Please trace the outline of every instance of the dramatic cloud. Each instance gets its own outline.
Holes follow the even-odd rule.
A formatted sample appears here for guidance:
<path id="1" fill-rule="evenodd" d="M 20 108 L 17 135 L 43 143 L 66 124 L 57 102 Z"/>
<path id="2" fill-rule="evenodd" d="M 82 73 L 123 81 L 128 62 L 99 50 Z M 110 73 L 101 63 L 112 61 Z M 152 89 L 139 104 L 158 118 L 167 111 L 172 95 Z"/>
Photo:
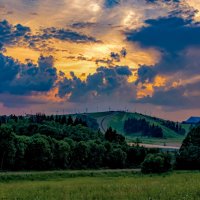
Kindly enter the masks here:
<path id="1" fill-rule="evenodd" d="M 200 81 L 198 81 L 195 83 L 185 85 L 181 85 L 178 87 L 173 87 L 168 89 L 162 88 L 157 88 L 155 91 L 155 92 L 152 97 L 148 96 L 138 100 L 135 102 L 146 103 L 150 103 L 156 105 L 162 106 L 167 108 L 168 109 L 185 109 L 196 108 L 199 106 L 200 96 L 199 89 L 200 85 Z"/>
<path id="2" fill-rule="evenodd" d="M 28 64 L 21 68 L 21 71 L 18 78 L 14 80 L 11 84 L 11 88 L 10 89 L 12 93 L 19 94 L 24 94 L 34 92 L 46 92 L 50 91 L 53 87 L 55 82 L 57 79 L 57 72 L 56 68 L 53 67 L 53 57 L 49 56 L 50 57 L 45 57 L 41 56 L 38 61 L 38 66 L 33 65 L 32 63 L 28 63 Z"/>
<path id="3" fill-rule="evenodd" d="M 179 17 L 173 16 L 168 16 L 168 17 L 151 20 L 146 21 L 147 25 L 136 31 L 130 32 L 127 35 L 128 40 L 138 42 L 141 46 L 145 48 L 154 47 L 163 51 L 161 52 L 162 58 L 153 68 L 150 66 L 148 71 L 153 70 L 155 71 L 155 73 L 162 73 L 166 74 L 179 71 L 184 69 L 188 64 L 188 60 L 192 61 L 186 53 L 187 49 L 197 47 L 195 48 L 200 48 L 200 37 L 199 39 L 200 31 L 200 24 L 193 22 L 193 20 L 189 18 L 185 19 Z M 149 77 L 145 74 L 147 80 Z M 191 71 L 193 67 L 191 64 Z M 152 74 L 149 75 L 152 76 Z"/>
<path id="4" fill-rule="evenodd" d="M 173 108 L 180 109 L 189 109 L 198 107 L 198 103 L 200 100 L 200 94 L 198 89 L 200 86 L 200 82 L 196 80 L 195 76 L 200 73 L 199 63 L 200 49 L 200 24 L 194 21 L 192 11 L 185 17 L 176 14 L 156 19 L 150 19 L 145 21 L 145 26 L 137 30 L 134 30 L 127 33 L 127 37 L 128 41 L 137 42 L 143 48 L 154 48 L 160 51 L 161 57 L 160 61 L 153 66 L 142 66 L 138 69 L 137 74 L 138 78 L 137 79 L 136 84 L 143 83 L 144 87 L 149 83 L 153 84 L 153 92 L 152 96 L 143 96 L 135 102 L 148 103 L 161 106 L 169 109 Z M 155 81 L 157 75 L 165 76 L 166 80 L 166 84 L 161 86 L 157 86 Z"/>
<path id="5" fill-rule="evenodd" d="M 25 63 L 27 64 L 22 64 L 10 57 L 5 56 L 2 54 L 0 54 L 0 93 L 6 93 L 23 95 L 26 94 L 30 94 L 33 92 L 46 92 L 52 89 L 57 78 L 57 72 L 56 68 L 53 67 L 53 60 L 52 56 L 46 57 L 41 56 L 38 61 L 38 65 L 35 65 L 31 62 Z"/>
<path id="6" fill-rule="evenodd" d="M 9 85 L 12 80 L 14 80 L 19 72 L 20 67 L 20 63 L 17 63 L 19 62 L 13 60 L 11 57 L 7 57 L 0 53 L 0 91 L 6 91 L 7 89 L 7 85 Z"/>
<path id="7" fill-rule="evenodd" d="M 52 42 L 52 39 L 55 39 L 60 41 L 61 42 L 81 43 L 85 43 L 83 44 L 90 43 L 100 43 L 101 41 L 96 39 L 96 38 L 88 36 L 88 35 L 80 33 L 77 32 L 69 29 L 60 29 L 53 27 L 49 28 L 47 28 L 39 30 L 36 34 L 32 33 L 31 32 L 25 35 L 24 35 L 23 39 L 24 45 L 28 46 L 30 48 L 41 51 L 55 51 L 58 49 L 54 46 L 56 43 L 57 42 Z"/>
<path id="8" fill-rule="evenodd" d="M 20 0 L 16 2 L 12 0 L 0 0 L 0 18 L 6 20 L 0 21 L 0 102 L 3 102 L 5 107 L 19 107 L 23 104 L 36 106 L 46 100 L 47 107 L 52 108 L 51 102 L 57 106 L 71 108 L 88 105 L 96 107 L 95 102 L 100 102 L 102 107 L 106 107 L 110 102 L 117 105 L 128 104 L 130 108 L 136 106 L 131 102 L 142 103 L 140 107 L 157 106 L 161 110 L 173 108 L 174 111 L 179 108 L 185 109 L 198 108 L 200 80 L 199 76 L 200 72 L 200 22 L 200 15 L 196 9 L 200 9 L 200 5 L 197 0 L 77 0 L 62 0 L 58 1 L 50 0 Z M 16 103 L 12 99 L 16 99 Z"/>
<path id="9" fill-rule="evenodd" d="M 9 23 L 8 21 L 4 20 L 5 21 L 0 21 L 0 50 L 2 46 L 2 45 L 9 44 L 15 44 L 15 43 L 29 32 L 30 32 L 30 28 L 25 26 L 23 26 L 20 24 L 18 24 L 14 26 L 10 24 Z"/>
<path id="10" fill-rule="evenodd" d="M 70 30 L 64 29 L 57 29 L 53 27 L 52 28 L 48 28 L 43 30 L 43 34 L 39 36 L 42 38 L 40 39 L 51 39 L 53 38 L 66 41 L 76 42 L 80 43 L 91 42 L 97 42 L 97 41 L 94 37 L 90 37 L 86 35 L 75 32 Z"/>
<path id="11" fill-rule="evenodd" d="M 96 64 L 98 65 L 99 63 L 103 64 L 107 64 L 109 66 L 114 65 L 115 62 L 117 62 L 117 63 L 121 61 L 121 59 L 122 59 L 126 58 L 127 54 L 127 50 L 124 48 L 123 47 L 119 53 L 117 52 L 111 52 L 110 54 L 110 58 L 100 59 L 95 60 Z"/>
<path id="12" fill-rule="evenodd" d="M 156 75 L 156 73 L 153 68 L 154 67 L 145 66 L 141 66 L 138 70 L 137 74 L 138 76 L 136 83 L 137 86 L 138 84 L 139 83 L 149 83 L 153 82 Z"/>
<path id="13" fill-rule="evenodd" d="M 141 28 L 141 29 L 128 33 L 127 36 L 128 40 L 131 41 L 139 42 L 142 47 L 153 47 L 170 52 L 176 52 L 184 49 L 190 46 L 195 46 L 200 45 L 200 24 L 196 23 L 193 22 L 192 19 L 184 19 L 179 17 L 173 16 L 168 16 L 170 17 L 166 17 L 157 19 L 147 20 L 145 21 L 147 25 L 147 26 Z"/>
<path id="14" fill-rule="evenodd" d="M 97 68 L 97 70 L 95 74 L 89 75 L 85 81 L 83 81 L 74 75 L 74 73 L 71 73 L 71 77 L 70 79 L 65 77 L 62 81 L 59 82 L 59 91 L 58 95 L 61 97 L 68 95 L 70 101 L 81 101 L 86 98 L 87 99 L 94 99 L 100 97 L 98 96 L 107 95 L 111 95 L 116 91 L 127 90 L 131 87 L 127 80 L 128 77 L 132 75 L 131 71 L 128 67 L 124 66 L 118 66 L 110 68 L 102 67 Z"/>
<path id="15" fill-rule="evenodd" d="M 41 30 L 34 33 L 33 33 L 29 27 L 21 25 L 21 24 L 14 25 L 10 24 L 7 20 L 2 20 L 4 21 L 0 21 L 0 51 L 3 50 L 4 45 L 14 45 L 23 46 L 23 45 L 39 50 L 43 50 L 52 48 L 50 44 L 49 40 L 54 39 L 60 40 L 61 41 L 65 41 L 77 43 L 97 43 L 101 41 L 93 37 L 88 36 L 85 34 L 79 33 L 75 31 L 73 31 L 69 29 L 59 29 L 54 27 L 41 29 Z"/>
<path id="16" fill-rule="evenodd" d="M 129 70 L 131 69 L 125 66 L 124 67 L 118 66 L 116 67 L 116 71 L 119 75 L 126 76 L 131 76 L 132 74 L 131 70 Z"/>

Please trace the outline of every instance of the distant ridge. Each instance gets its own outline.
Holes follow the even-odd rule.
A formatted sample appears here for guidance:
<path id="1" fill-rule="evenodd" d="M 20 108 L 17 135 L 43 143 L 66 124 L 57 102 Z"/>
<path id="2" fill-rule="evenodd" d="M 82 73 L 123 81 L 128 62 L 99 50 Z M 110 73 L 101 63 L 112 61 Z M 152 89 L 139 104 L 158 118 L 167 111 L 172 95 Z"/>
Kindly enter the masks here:
<path id="1" fill-rule="evenodd" d="M 200 123 L 200 117 L 195 117 L 193 116 L 191 117 L 185 121 L 184 122 L 184 123 L 191 124 L 196 124 Z"/>

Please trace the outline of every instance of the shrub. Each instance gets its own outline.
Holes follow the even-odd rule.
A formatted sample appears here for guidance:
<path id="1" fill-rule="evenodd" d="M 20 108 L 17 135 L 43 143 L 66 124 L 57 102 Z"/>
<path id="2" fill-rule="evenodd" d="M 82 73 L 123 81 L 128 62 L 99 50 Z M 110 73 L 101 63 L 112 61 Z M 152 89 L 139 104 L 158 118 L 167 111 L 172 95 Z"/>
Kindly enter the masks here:
<path id="1" fill-rule="evenodd" d="M 167 153 L 158 153 L 156 154 L 148 154 L 145 159 L 143 163 L 142 164 L 142 168 L 141 166 L 142 173 L 160 173 L 165 172 L 171 169 L 172 168 L 171 159 L 171 155 Z"/>

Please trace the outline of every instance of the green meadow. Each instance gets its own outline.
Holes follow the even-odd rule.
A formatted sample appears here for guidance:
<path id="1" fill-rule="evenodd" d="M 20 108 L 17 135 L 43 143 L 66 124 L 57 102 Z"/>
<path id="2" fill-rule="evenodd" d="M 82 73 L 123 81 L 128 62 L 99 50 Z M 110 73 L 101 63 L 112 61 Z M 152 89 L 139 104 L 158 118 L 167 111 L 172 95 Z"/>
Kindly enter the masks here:
<path id="1" fill-rule="evenodd" d="M 196 200 L 200 199 L 200 172 L 194 171 L 176 171 L 160 175 L 142 175 L 139 171 L 125 170 L 102 170 L 98 171 L 65 171 L 43 172 L 31 172 L 9 173 L 0 173 L 0 199 L 11 200 L 67 200 L 107 200 L 111 199 L 116 200 L 124 200 L 128 199 L 133 200 Z"/>

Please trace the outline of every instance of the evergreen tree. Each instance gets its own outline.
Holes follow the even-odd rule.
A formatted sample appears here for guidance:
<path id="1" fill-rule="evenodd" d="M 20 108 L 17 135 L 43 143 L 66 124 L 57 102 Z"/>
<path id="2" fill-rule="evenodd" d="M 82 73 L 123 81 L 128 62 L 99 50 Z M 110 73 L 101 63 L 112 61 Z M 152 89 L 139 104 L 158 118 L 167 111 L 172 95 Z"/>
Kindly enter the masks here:
<path id="1" fill-rule="evenodd" d="M 69 126 L 73 126 L 74 122 L 73 123 L 73 118 L 70 116 L 72 115 L 70 115 L 67 120 L 67 125 Z"/>

